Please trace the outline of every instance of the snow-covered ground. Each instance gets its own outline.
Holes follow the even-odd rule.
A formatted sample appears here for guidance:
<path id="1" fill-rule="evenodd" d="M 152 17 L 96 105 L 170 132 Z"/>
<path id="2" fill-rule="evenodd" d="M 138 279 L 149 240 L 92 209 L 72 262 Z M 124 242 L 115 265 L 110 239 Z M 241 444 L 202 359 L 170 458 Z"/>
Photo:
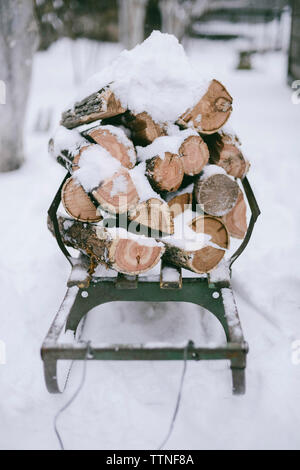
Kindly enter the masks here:
<path id="1" fill-rule="evenodd" d="M 199 71 L 224 81 L 234 98 L 234 112 L 230 122 L 240 136 L 252 165 L 249 177 L 262 211 L 249 247 L 233 268 L 233 285 L 245 335 L 250 345 L 247 375 L 247 394 L 243 397 L 232 397 L 230 373 L 226 362 L 189 363 L 181 406 L 174 431 L 167 447 L 173 449 L 300 449 L 299 418 L 300 365 L 292 364 L 292 343 L 300 339 L 299 284 L 299 196 L 300 149 L 299 145 L 300 105 L 292 105 L 291 91 L 286 84 L 286 58 L 278 52 L 255 58 L 255 70 L 248 72 L 235 70 L 237 44 L 190 40 L 185 43 L 188 54 Z M 53 429 L 53 418 L 57 411 L 68 399 L 79 383 L 82 371 L 82 363 L 75 364 L 66 393 L 61 396 L 49 395 L 45 388 L 39 348 L 64 295 L 69 267 L 46 228 L 46 211 L 65 172 L 47 155 L 47 142 L 63 108 L 71 101 L 75 91 L 69 41 L 64 40 L 53 45 L 50 50 L 36 55 L 26 131 L 26 163 L 19 171 L 0 175 L 0 193 L 2 212 L 0 279 L 1 290 L 0 303 L 1 318 L 0 339 L 6 343 L 7 363 L 0 366 L 0 449 L 58 449 L 58 444 Z M 182 367 L 182 362 L 95 362 L 88 363 L 86 383 L 78 399 L 61 418 L 59 426 L 67 449 L 157 449 L 166 434 L 174 408 Z M 223 340 L 219 327 L 211 316 L 192 305 L 172 304 L 142 304 L 108 304 L 90 313 L 86 326 L 86 338 L 108 341 L 180 341 L 192 338 L 204 343 Z M 53 109 L 52 127 L 47 134 L 34 131 L 39 110 Z M 101 68 L 121 50 L 119 45 L 103 44 L 98 53 L 98 63 Z"/>

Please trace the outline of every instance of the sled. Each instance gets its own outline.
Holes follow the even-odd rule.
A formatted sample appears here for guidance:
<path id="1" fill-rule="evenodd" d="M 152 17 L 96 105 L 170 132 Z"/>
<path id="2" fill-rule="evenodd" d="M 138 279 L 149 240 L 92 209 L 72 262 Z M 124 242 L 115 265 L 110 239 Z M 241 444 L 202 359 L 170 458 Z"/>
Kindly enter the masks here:
<path id="1" fill-rule="evenodd" d="M 256 221 L 260 213 L 259 208 L 247 177 L 243 178 L 242 183 L 251 212 L 251 217 L 245 238 L 237 250 L 229 260 L 221 278 L 213 271 L 207 275 L 184 278 L 180 268 L 166 265 L 162 260 L 160 275 L 148 277 L 146 275 L 134 276 L 119 274 L 114 277 L 90 277 L 88 273 L 88 259 L 83 255 L 75 259 L 70 256 L 60 237 L 56 213 L 60 202 L 61 189 L 69 174 L 67 174 L 56 195 L 49 210 L 49 215 L 53 223 L 58 244 L 72 266 L 71 274 L 68 281 L 66 295 L 43 343 L 41 353 L 44 365 L 44 375 L 47 388 L 50 393 L 62 393 L 65 389 L 70 368 L 66 371 L 61 385 L 58 379 L 58 362 L 81 360 L 183 360 L 184 356 L 188 360 L 226 360 L 230 361 L 234 394 L 239 395 L 245 394 L 246 388 L 245 375 L 248 346 L 244 338 L 231 284 L 231 271 L 232 265 L 245 249 L 250 239 Z M 99 344 L 89 343 L 87 356 L 87 345 L 80 340 L 86 316 L 91 309 L 106 303 L 115 301 L 166 302 L 187 302 L 196 304 L 204 308 L 217 318 L 224 330 L 226 338 L 226 345 L 218 347 L 202 347 L 189 340 L 188 346 L 165 344 L 160 345 L 126 344 Z M 71 342 L 64 341 L 65 333 L 72 331 L 75 340 Z"/>

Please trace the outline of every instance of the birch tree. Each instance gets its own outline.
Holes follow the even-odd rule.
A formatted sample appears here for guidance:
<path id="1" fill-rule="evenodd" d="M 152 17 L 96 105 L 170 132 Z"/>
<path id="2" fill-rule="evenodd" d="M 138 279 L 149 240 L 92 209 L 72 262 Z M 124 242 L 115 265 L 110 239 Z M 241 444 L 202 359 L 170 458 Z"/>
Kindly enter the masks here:
<path id="1" fill-rule="evenodd" d="M 33 55 L 37 45 L 37 27 L 34 16 L 33 4 L 32 0 L 0 0 L 0 80 L 2 92 L 2 102 L 0 98 L 0 172 L 10 171 L 19 168 L 22 163 L 24 158 L 23 149 L 23 128 L 25 117 L 26 107 L 30 84 Z M 4 100 L 6 104 L 1 104 Z"/>

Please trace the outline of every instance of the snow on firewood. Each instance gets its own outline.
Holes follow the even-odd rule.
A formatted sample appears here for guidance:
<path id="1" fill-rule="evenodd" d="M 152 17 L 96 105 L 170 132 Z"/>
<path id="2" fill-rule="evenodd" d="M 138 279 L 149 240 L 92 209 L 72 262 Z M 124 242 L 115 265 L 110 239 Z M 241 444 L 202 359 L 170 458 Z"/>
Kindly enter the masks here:
<path id="1" fill-rule="evenodd" d="M 198 133 L 193 129 L 188 129 L 181 131 L 177 128 L 178 130 L 176 134 L 166 136 L 162 136 L 157 138 L 149 145 L 145 147 L 137 146 L 136 148 L 139 161 L 147 161 L 153 157 L 158 156 L 162 159 L 164 159 L 167 152 L 174 154 L 178 154 L 180 147 L 186 138 L 193 135 L 198 136 Z"/>
<path id="2" fill-rule="evenodd" d="M 186 251 L 194 251 L 209 246 L 226 251 L 226 249 L 217 245 L 211 241 L 211 235 L 203 232 L 197 232 L 191 228 L 191 222 L 196 218 L 198 214 L 190 209 L 186 209 L 185 211 L 178 215 L 174 219 L 174 234 L 163 238 L 163 242 L 165 242 L 175 246 L 181 248 Z"/>
<path id="3" fill-rule="evenodd" d="M 222 174 L 226 175 L 227 174 L 225 170 L 221 167 L 217 165 L 213 164 L 209 164 L 204 167 L 202 172 L 199 178 L 203 180 L 217 174 Z"/>
<path id="4" fill-rule="evenodd" d="M 96 144 L 92 144 L 82 151 L 78 164 L 79 169 L 74 172 L 74 178 L 81 184 L 85 191 L 90 192 L 101 184 L 105 180 L 111 178 L 115 173 L 121 169 L 121 163 L 110 155 L 111 154 L 104 148 Z"/>
<path id="5" fill-rule="evenodd" d="M 182 46 L 173 35 L 163 34 L 155 30 L 144 42 L 130 51 L 124 50 L 106 69 L 92 77 L 82 89 L 78 101 L 102 89 L 109 84 L 111 90 L 120 101 L 123 107 L 129 109 L 135 114 L 146 112 L 158 123 L 175 122 L 179 116 L 198 102 L 208 89 L 209 82 L 201 79 L 187 57 Z"/>
<path id="6" fill-rule="evenodd" d="M 137 165 L 131 170 L 129 172 L 131 177 L 134 182 L 137 192 L 139 196 L 140 202 L 146 201 L 150 199 L 155 198 L 164 201 L 158 193 L 154 191 L 150 184 L 146 175 L 146 166 L 145 162 L 142 162 Z"/>
<path id="7" fill-rule="evenodd" d="M 140 245 L 150 247 L 164 247 L 163 243 L 151 237 L 147 237 L 142 234 L 136 234 L 132 232 L 128 231 L 122 227 L 105 227 L 105 233 L 109 235 L 113 239 L 126 239 L 134 241 Z M 97 224 L 97 233 L 100 239 L 102 233 L 101 231 L 103 227 L 101 223 Z"/>
<path id="8" fill-rule="evenodd" d="M 106 149 L 112 156 L 120 161 L 122 165 L 128 168 L 132 168 L 136 163 L 136 152 L 134 146 L 132 142 L 127 136 L 123 129 L 119 127 L 111 125 L 98 125 L 98 126 L 90 128 L 84 131 L 84 135 L 89 137 L 96 143 L 100 145 Z"/>

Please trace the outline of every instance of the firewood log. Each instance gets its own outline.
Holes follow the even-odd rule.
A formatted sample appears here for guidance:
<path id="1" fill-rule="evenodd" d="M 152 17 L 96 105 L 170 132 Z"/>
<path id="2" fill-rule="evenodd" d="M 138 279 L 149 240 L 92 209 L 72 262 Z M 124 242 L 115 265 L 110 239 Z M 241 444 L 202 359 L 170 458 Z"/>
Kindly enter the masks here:
<path id="1" fill-rule="evenodd" d="M 111 155 L 113 157 L 120 161 L 123 166 L 129 169 L 134 167 L 136 163 L 136 152 L 133 144 L 127 137 L 125 133 L 122 129 L 115 126 L 107 125 L 105 126 L 101 125 L 92 128 L 83 132 L 84 136 L 90 139 L 95 143 L 100 145 L 106 149 Z"/>
<path id="2" fill-rule="evenodd" d="M 110 178 L 101 183 L 100 186 L 92 191 L 92 196 L 101 207 L 104 210 L 114 214 L 121 214 L 135 208 L 139 201 L 139 197 L 136 188 L 128 171 L 124 168 L 115 174 Z"/>
<path id="3" fill-rule="evenodd" d="M 211 136 L 211 139 L 209 139 L 208 146 L 210 150 L 210 162 L 220 166 L 230 175 L 237 178 L 243 178 L 249 170 L 250 164 L 244 157 L 240 147 L 240 143 L 238 138 L 229 134 L 222 130 L 222 131 Z"/>
<path id="4" fill-rule="evenodd" d="M 60 216 L 58 219 L 59 227 L 62 239 L 66 245 L 74 248 L 89 256 L 93 265 L 103 264 L 119 272 L 133 275 L 137 275 L 147 271 L 156 265 L 164 252 L 164 247 L 153 239 L 149 239 L 130 235 L 124 229 L 119 233 L 117 228 L 115 233 L 93 224 L 87 224 Z M 48 226 L 51 232 L 54 233 L 53 225 L 48 217 Z"/>
<path id="5" fill-rule="evenodd" d="M 247 208 L 244 198 L 243 193 L 240 189 L 239 192 L 238 199 L 236 204 L 230 212 L 225 215 L 222 219 L 225 224 L 230 235 L 235 238 L 242 239 L 244 238 L 247 230 L 247 220 L 246 216 Z"/>
<path id="6" fill-rule="evenodd" d="M 171 212 L 167 203 L 155 198 L 151 198 L 138 204 L 135 208 L 129 211 L 128 216 L 130 220 L 142 225 L 144 227 L 150 228 L 152 232 L 152 236 L 157 236 L 157 233 L 168 234 L 174 233 L 173 217 Z"/>
<path id="7" fill-rule="evenodd" d="M 73 108 L 69 109 L 62 114 L 61 125 L 70 129 L 80 126 L 80 125 L 90 123 L 100 119 L 112 117 L 125 112 L 126 110 L 121 104 L 109 87 L 105 87 L 97 92 L 92 94 L 79 102 L 76 102 Z"/>
<path id="8" fill-rule="evenodd" d="M 156 138 L 167 134 L 162 126 L 154 121 L 148 113 L 143 112 L 135 115 L 132 113 L 128 113 L 123 117 L 126 121 L 126 126 L 131 130 L 132 134 L 132 138 L 133 142 L 137 145 L 147 145 L 153 142 Z"/>
<path id="9" fill-rule="evenodd" d="M 146 174 L 154 190 L 158 192 L 169 192 L 176 191 L 180 186 L 182 182 L 184 174 L 183 167 L 182 159 L 178 155 L 166 152 L 163 159 L 158 156 L 152 158 L 146 162 Z"/>
<path id="10" fill-rule="evenodd" d="M 176 230 L 173 237 L 161 238 L 166 247 L 166 251 L 164 257 L 167 261 L 177 266 L 185 268 L 197 273 L 207 273 L 217 266 L 223 257 L 229 245 L 229 235 L 225 225 L 220 219 L 210 216 L 197 216 L 188 224 L 190 228 L 198 234 L 202 233 L 211 236 L 209 245 L 198 248 L 196 241 L 191 244 L 180 239 L 176 241 Z"/>
<path id="11" fill-rule="evenodd" d="M 204 166 L 208 163 L 209 157 L 209 153 L 208 148 L 206 144 L 200 136 L 192 135 L 184 140 L 179 149 L 179 154 L 182 160 L 184 173 L 191 176 L 195 175 L 200 173 Z"/>
<path id="12" fill-rule="evenodd" d="M 59 164 L 69 171 L 71 171 L 73 160 L 75 156 L 77 156 L 83 146 L 85 148 L 91 144 L 76 130 L 70 130 L 60 126 L 53 138 L 50 139 L 48 146 L 48 151 L 52 158 L 56 159 Z"/>
<path id="13" fill-rule="evenodd" d="M 102 217 L 97 210 L 95 206 L 83 188 L 72 176 L 65 183 L 63 187 L 61 196 L 63 205 L 66 211 L 70 216 L 79 221 L 86 222 L 96 222 L 101 221 Z"/>
<path id="14" fill-rule="evenodd" d="M 192 108 L 187 110 L 178 120 L 178 124 L 185 127 L 192 125 L 199 132 L 206 134 L 212 134 L 219 130 L 227 121 L 232 111 L 232 98 L 224 86 L 218 80 L 212 80 L 207 91 L 197 104 Z"/>
<path id="15" fill-rule="evenodd" d="M 208 165 L 208 170 L 203 172 L 196 180 L 194 186 L 194 196 L 197 203 L 201 205 L 205 213 L 219 217 L 226 215 L 235 205 L 238 198 L 239 188 L 238 184 L 225 173 L 218 173 L 210 174 L 209 172 L 215 165 Z"/>
<path id="16" fill-rule="evenodd" d="M 172 214 L 174 218 L 185 211 L 187 208 L 191 209 L 192 205 L 193 196 L 192 193 L 187 192 L 174 196 L 172 199 L 168 201 L 168 205 Z"/>

